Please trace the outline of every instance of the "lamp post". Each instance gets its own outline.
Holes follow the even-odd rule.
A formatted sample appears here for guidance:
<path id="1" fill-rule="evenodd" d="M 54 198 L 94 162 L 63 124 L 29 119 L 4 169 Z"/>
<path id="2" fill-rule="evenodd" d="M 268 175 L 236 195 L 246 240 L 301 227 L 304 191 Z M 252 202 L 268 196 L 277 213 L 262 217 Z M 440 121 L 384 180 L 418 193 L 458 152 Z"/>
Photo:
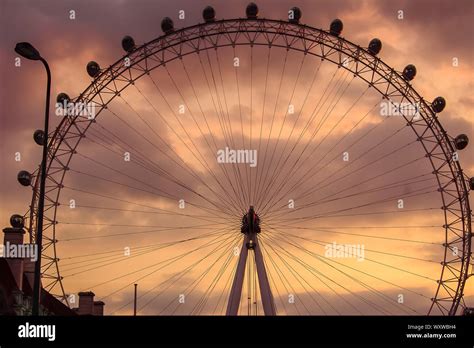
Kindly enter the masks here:
<path id="1" fill-rule="evenodd" d="M 41 275 L 41 258 L 42 246 L 43 220 L 45 193 L 46 172 L 47 160 L 47 151 L 49 120 L 50 89 L 51 85 L 51 73 L 47 62 L 31 44 L 26 42 L 16 43 L 15 51 L 21 56 L 30 60 L 40 60 L 43 64 L 47 73 L 46 106 L 45 111 L 44 129 L 43 148 L 41 167 L 40 188 L 38 207 L 37 227 L 35 240 L 38 250 L 39 256 L 35 264 L 35 269 L 33 291 L 32 315 L 38 316 L 39 310 Z"/>

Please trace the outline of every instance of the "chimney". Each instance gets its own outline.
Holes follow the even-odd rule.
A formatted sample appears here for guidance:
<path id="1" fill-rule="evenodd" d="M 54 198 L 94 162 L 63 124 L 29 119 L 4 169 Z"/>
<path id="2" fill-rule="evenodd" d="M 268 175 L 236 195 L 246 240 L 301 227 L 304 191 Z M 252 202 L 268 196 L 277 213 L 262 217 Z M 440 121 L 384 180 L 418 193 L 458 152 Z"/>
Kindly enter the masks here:
<path id="1" fill-rule="evenodd" d="M 16 282 L 17 286 L 20 291 L 22 290 L 23 276 L 23 266 L 24 268 L 23 258 L 17 257 L 16 252 L 20 250 L 15 245 L 23 245 L 23 236 L 25 232 L 22 227 L 8 227 L 3 229 L 4 235 L 4 257 L 6 258 L 12 274 Z M 15 254 L 11 254 L 12 249 L 10 248 L 14 245 L 16 249 Z"/>
<path id="2" fill-rule="evenodd" d="M 94 298 L 95 294 L 91 291 L 87 291 L 89 292 L 79 292 L 79 303 L 78 314 L 81 315 L 93 315 L 94 311 Z"/>
<path id="3" fill-rule="evenodd" d="M 94 301 L 93 314 L 93 315 L 98 316 L 103 316 L 104 311 L 104 307 L 105 303 L 101 301 Z"/>

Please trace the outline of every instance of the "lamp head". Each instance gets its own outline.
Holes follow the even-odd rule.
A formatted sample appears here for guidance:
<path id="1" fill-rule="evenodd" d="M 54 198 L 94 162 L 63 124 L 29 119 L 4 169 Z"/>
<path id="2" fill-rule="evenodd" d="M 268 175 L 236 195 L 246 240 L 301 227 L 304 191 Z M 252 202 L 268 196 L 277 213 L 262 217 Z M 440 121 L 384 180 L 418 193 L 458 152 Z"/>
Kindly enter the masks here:
<path id="1" fill-rule="evenodd" d="M 42 59 L 40 54 L 30 43 L 26 42 L 21 42 L 16 44 L 15 49 L 16 52 L 23 57 L 32 60 L 38 60 Z"/>

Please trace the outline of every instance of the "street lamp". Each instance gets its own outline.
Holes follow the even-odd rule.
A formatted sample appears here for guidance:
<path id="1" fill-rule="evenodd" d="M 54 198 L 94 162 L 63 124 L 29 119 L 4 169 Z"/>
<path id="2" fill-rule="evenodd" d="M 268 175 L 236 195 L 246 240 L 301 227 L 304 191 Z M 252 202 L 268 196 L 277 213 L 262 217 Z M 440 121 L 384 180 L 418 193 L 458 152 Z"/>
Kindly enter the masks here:
<path id="1" fill-rule="evenodd" d="M 42 246 L 43 220 L 45 193 L 46 172 L 47 160 L 47 148 L 48 138 L 49 116 L 50 93 L 51 81 L 51 73 L 47 62 L 31 44 L 26 42 L 16 43 L 15 51 L 24 58 L 31 60 L 40 60 L 43 64 L 47 73 L 46 106 L 45 111 L 44 130 L 43 149 L 41 166 L 40 189 L 38 208 L 37 226 L 36 235 L 36 244 L 39 252 L 39 256 L 35 264 L 35 272 L 33 290 L 33 296 L 32 315 L 39 315 L 39 309 L 41 274 L 41 258 Z"/>

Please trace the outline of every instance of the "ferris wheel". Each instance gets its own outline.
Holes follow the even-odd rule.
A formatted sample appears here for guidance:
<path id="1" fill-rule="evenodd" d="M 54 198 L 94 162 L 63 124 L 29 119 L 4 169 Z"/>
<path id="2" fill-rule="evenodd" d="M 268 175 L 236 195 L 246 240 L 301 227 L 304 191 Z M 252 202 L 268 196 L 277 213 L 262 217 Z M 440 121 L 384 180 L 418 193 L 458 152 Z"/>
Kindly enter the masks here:
<path id="1" fill-rule="evenodd" d="M 92 83 L 77 97 L 58 94 L 56 111 L 62 117 L 58 127 L 49 135 L 42 254 L 42 286 L 68 304 L 71 293 L 92 289 L 106 303 L 110 314 L 129 314 L 131 301 L 127 294 L 133 284 L 140 283 L 139 314 L 265 314 L 269 315 L 406 314 L 456 315 L 465 310 L 464 286 L 472 271 L 471 244 L 472 236 L 469 191 L 474 189 L 474 179 L 466 176 L 461 167 L 462 153 L 469 143 L 466 135 L 449 136 L 442 126 L 440 114 L 447 104 L 441 96 L 428 103 L 412 86 L 418 70 L 411 63 L 398 71 L 379 57 L 383 43 L 376 37 L 363 47 L 343 37 L 343 22 L 336 18 L 325 31 L 301 23 L 302 11 L 295 7 L 288 11 L 288 20 L 260 19 L 257 5 L 250 3 L 243 18 L 217 20 L 213 7 L 203 9 L 203 23 L 176 30 L 170 17 L 161 21 L 163 35 L 140 46 L 129 35 L 121 42 L 126 54 L 106 69 L 93 61 L 86 65 Z M 20 183 L 33 189 L 30 208 L 25 216 L 31 241 L 35 241 L 38 206 L 39 170 L 18 173 Z M 37 130 L 34 140 L 41 145 L 43 134 Z"/>

